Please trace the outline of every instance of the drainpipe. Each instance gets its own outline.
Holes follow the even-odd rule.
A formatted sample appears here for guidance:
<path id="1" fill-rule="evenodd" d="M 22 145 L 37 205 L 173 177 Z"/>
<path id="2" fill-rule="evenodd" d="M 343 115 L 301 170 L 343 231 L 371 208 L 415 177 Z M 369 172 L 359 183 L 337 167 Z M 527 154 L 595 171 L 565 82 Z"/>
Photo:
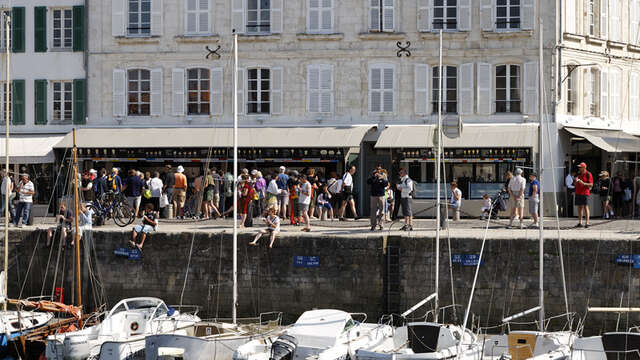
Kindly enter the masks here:
<path id="1" fill-rule="evenodd" d="M 89 104 L 88 90 L 89 86 L 88 79 L 89 63 L 88 65 L 89 47 L 89 33 L 90 35 L 89 26 L 90 26 L 89 19 L 89 0 L 84 0 L 84 25 L 84 59 L 85 81 L 84 97 L 85 99 L 85 125 L 88 125 Z"/>

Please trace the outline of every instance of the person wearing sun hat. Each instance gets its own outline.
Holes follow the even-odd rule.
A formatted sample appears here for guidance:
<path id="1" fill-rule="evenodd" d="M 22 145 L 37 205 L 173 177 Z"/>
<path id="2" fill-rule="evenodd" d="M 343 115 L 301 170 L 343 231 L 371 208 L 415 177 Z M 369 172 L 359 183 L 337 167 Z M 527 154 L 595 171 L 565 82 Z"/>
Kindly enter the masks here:
<path id="1" fill-rule="evenodd" d="M 575 181 L 575 204 L 578 208 L 578 213 L 579 221 L 576 227 L 583 227 L 582 219 L 584 214 L 585 220 L 584 227 L 587 228 L 590 226 L 589 222 L 590 212 L 588 203 L 591 189 L 593 186 L 593 176 L 587 169 L 587 165 L 582 161 L 578 166 L 578 174 Z"/>
<path id="2" fill-rule="evenodd" d="M 186 201 L 187 179 L 184 174 L 184 169 L 182 165 L 178 165 L 175 175 L 174 190 L 173 196 L 174 214 L 175 218 L 182 218 L 183 214 L 181 212 L 184 206 Z"/>

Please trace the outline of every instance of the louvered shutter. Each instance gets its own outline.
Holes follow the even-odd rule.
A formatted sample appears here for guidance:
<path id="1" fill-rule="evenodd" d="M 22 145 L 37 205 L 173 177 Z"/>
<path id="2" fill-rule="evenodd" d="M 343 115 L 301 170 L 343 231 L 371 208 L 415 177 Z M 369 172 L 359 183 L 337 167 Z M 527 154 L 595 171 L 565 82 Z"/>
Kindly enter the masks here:
<path id="1" fill-rule="evenodd" d="M 243 34 L 246 32 L 245 11 L 245 6 L 244 8 L 245 0 L 232 0 L 232 30 L 235 30 L 239 34 Z"/>
<path id="2" fill-rule="evenodd" d="M 590 24 L 589 17 L 588 12 L 589 14 L 589 8 L 590 0 L 576 0 L 578 1 L 582 1 L 583 9 L 582 17 L 583 29 L 583 34 L 588 36 L 589 34 L 590 36 Z"/>
<path id="3" fill-rule="evenodd" d="M 615 0 L 610 2 L 610 39 L 614 41 L 621 41 L 621 12 L 620 14 L 621 8 L 620 1 Z"/>
<path id="4" fill-rule="evenodd" d="M 429 89 L 428 85 L 429 85 L 428 77 L 430 72 L 429 71 L 430 67 L 426 64 L 414 64 L 414 110 L 417 115 L 425 115 L 429 114 L 428 107 Z"/>
<path id="5" fill-rule="evenodd" d="M 536 21 L 535 10 L 536 0 L 521 0 L 521 10 L 522 8 L 521 17 L 522 30 L 534 30 Z"/>
<path id="6" fill-rule="evenodd" d="M 394 112 L 395 84 L 395 72 L 392 67 L 388 67 L 383 69 L 382 85 L 384 90 L 383 94 L 382 103 L 384 112 Z"/>
<path id="7" fill-rule="evenodd" d="M 590 69 L 586 68 L 583 74 L 583 81 L 585 93 L 584 94 L 583 109 L 583 113 L 585 116 L 591 116 L 591 112 L 590 110 L 593 97 L 593 93 L 594 89 L 592 87 L 592 75 Z"/>
<path id="8" fill-rule="evenodd" d="M 323 5 L 320 16 L 320 29 L 324 32 L 333 32 L 333 0 L 320 0 Z"/>
<path id="9" fill-rule="evenodd" d="M 460 93 L 459 104 L 460 114 L 464 115 L 468 115 L 473 114 L 474 104 L 474 63 L 467 63 L 461 65 L 459 68 L 460 77 L 459 75 L 460 83 Z"/>
<path id="10" fill-rule="evenodd" d="M 121 117 L 126 115 L 126 74 L 125 70 L 119 69 L 113 69 L 113 115 L 117 117 Z"/>
<path id="11" fill-rule="evenodd" d="M 271 97 L 271 114 L 278 115 L 282 113 L 283 109 L 283 72 L 283 68 L 279 67 L 271 68 L 271 79 L 270 83 Z"/>
<path id="12" fill-rule="evenodd" d="M 212 69 L 211 70 L 211 80 L 210 84 L 211 88 L 211 102 L 210 109 L 212 115 L 223 115 L 223 100 L 224 102 L 223 93 L 224 89 L 223 68 L 221 67 L 217 67 Z"/>
<path id="13" fill-rule="evenodd" d="M 370 69 L 369 80 L 369 108 L 370 112 L 382 112 L 382 69 L 373 67 Z"/>
<path id="14" fill-rule="evenodd" d="M 458 17 L 459 17 L 458 28 L 459 31 L 470 31 L 472 27 L 472 5 L 471 0 L 459 0 L 458 7 L 459 12 Z"/>
<path id="15" fill-rule="evenodd" d="M 151 72 L 151 93 L 150 116 L 160 116 L 162 113 L 162 99 L 163 101 L 162 92 L 162 69 L 152 69 Z"/>
<path id="16" fill-rule="evenodd" d="M 15 53 L 20 53 L 25 52 L 25 7 L 13 7 L 12 9 L 11 28 L 12 34 L 11 38 L 12 42 L 12 51 Z"/>
<path id="17" fill-rule="evenodd" d="M 125 36 L 125 0 L 112 0 L 112 34 L 114 37 Z"/>
<path id="18" fill-rule="evenodd" d="M 210 15 L 211 11 L 210 6 L 210 0 L 199 0 L 199 11 L 200 9 L 199 16 L 199 26 L 198 31 L 203 34 L 209 34 L 212 32 L 211 27 Z"/>
<path id="19" fill-rule="evenodd" d="M 309 32 L 318 32 L 320 29 L 320 25 L 321 9 L 320 5 L 322 0 L 307 0 L 308 7 L 307 24 L 307 28 Z"/>
<path id="20" fill-rule="evenodd" d="M 395 20 L 394 0 L 382 0 L 383 4 L 383 10 L 382 8 L 383 14 L 382 18 L 383 24 L 383 32 L 393 32 L 395 27 L 395 23 L 394 18 Z"/>
<path id="21" fill-rule="evenodd" d="M 151 35 L 158 36 L 162 35 L 163 31 L 163 0 L 151 0 Z"/>
<path id="22" fill-rule="evenodd" d="M 245 114 L 246 105 L 245 100 L 246 77 L 246 69 L 242 68 L 237 70 L 237 90 L 236 94 L 237 102 L 237 114 Z"/>
<path id="23" fill-rule="evenodd" d="M 493 106 L 492 105 L 492 65 L 485 63 L 477 63 L 477 113 L 481 115 L 491 115 Z"/>
<path id="24" fill-rule="evenodd" d="M 640 7 L 640 0 L 630 0 L 629 7 L 629 42 L 632 44 L 638 44 L 638 41 L 640 29 L 640 13 L 639 15 Z"/>
<path id="25" fill-rule="evenodd" d="M 270 17 L 271 17 L 270 21 L 270 25 L 271 33 L 276 34 L 282 33 L 283 29 L 283 0 L 271 0 Z"/>
<path id="26" fill-rule="evenodd" d="M 34 8 L 34 52 L 47 52 L 47 36 L 46 32 L 47 26 L 47 8 L 44 6 L 38 6 Z M 76 35 L 74 31 L 74 44 Z M 74 24 L 74 30 L 75 28 L 75 22 Z"/>
<path id="27" fill-rule="evenodd" d="M 13 125 L 25 125 L 25 80 L 13 80 L 12 83 L 13 86 L 11 95 L 12 99 L 12 107 Z"/>
<path id="28" fill-rule="evenodd" d="M 602 70 L 600 78 L 600 110 L 601 108 L 600 115 L 601 117 L 606 118 L 609 116 L 609 91 L 608 84 L 609 86 L 608 78 L 608 74 L 606 70 Z"/>
<path id="29" fill-rule="evenodd" d="M 621 75 L 619 70 L 612 70 L 610 73 L 610 118 L 615 119 L 620 119 L 622 114 L 621 115 L 620 99 L 621 79 Z"/>
<path id="30" fill-rule="evenodd" d="M 330 66 L 325 66 L 320 69 L 320 83 L 319 83 L 321 92 L 320 103 L 320 111 L 323 113 L 332 113 L 334 100 L 333 93 L 334 88 L 333 83 L 333 68 Z"/>
<path id="31" fill-rule="evenodd" d="M 39 79 L 34 81 L 35 115 L 35 121 L 34 121 L 36 125 L 47 125 L 47 80 Z"/>
<path id="32" fill-rule="evenodd" d="M 381 7 L 380 9 L 381 0 L 369 0 L 369 31 L 381 31 L 380 17 L 380 13 Z"/>
<path id="33" fill-rule="evenodd" d="M 480 0 L 480 11 L 481 27 L 483 31 L 494 31 L 495 17 L 493 9 L 494 9 L 494 0 Z"/>
<path id="34" fill-rule="evenodd" d="M 431 30 L 430 21 L 430 15 L 432 7 L 430 7 L 431 0 L 418 0 L 417 23 L 419 33 L 420 32 L 427 32 Z"/>
<path id="35" fill-rule="evenodd" d="M 525 102 L 524 111 L 525 114 L 536 114 L 538 105 L 538 62 L 530 62 L 524 64 L 524 98 Z"/>
<path id="36" fill-rule="evenodd" d="M 630 91 L 629 104 L 629 120 L 632 124 L 636 124 L 638 122 L 639 114 L 638 108 L 639 109 L 640 96 L 639 77 L 637 72 L 631 72 L 629 80 L 630 82 L 629 87 Z"/>
<path id="37" fill-rule="evenodd" d="M 198 8 L 198 0 L 185 0 L 186 7 L 185 26 L 185 30 L 187 34 L 192 34 L 197 33 L 198 29 L 197 22 L 198 24 L 198 18 L 197 20 L 198 14 L 197 10 Z"/>
<path id="38" fill-rule="evenodd" d="M 72 11 L 72 22 L 73 30 L 72 47 L 73 51 L 84 51 L 85 47 L 85 9 L 84 5 L 79 5 L 77 6 L 73 6 Z"/>
<path id="39" fill-rule="evenodd" d="M 86 80 L 82 78 L 83 79 L 73 79 L 73 124 L 86 124 Z"/>
<path id="40" fill-rule="evenodd" d="M 185 114 L 185 70 L 181 68 L 173 68 L 172 71 L 172 114 L 175 116 L 184 116 Z"/>
<path id="41" fill-rule="evenodd" d="M 307 70 L 307 80 L 308 102 L 308 112 L 312 113 L 316 113 L 320 112 L 320 71 L 318 67 L 314 66 L 309 66 Z"/>
<path id="42" fill-rule="evenodd" d="M 564 14 L 565 18 L 565 32 L 575 34 L 576 32 L 576 0 L 566 0 L 565 5 L 565 10 Z"/>
<path id="43" fill-rule="evenodd" d="M 599 26 L 600 32 L 600 38 L 604 39 L 608 38 L 608 18 L 609 4 L 609 0 L 600 0 L 600 22 Z M 597 17 L 597 14 L 593 15 Z M 612 0 L 615 1 L 620 1 L 618 0 Z"/>

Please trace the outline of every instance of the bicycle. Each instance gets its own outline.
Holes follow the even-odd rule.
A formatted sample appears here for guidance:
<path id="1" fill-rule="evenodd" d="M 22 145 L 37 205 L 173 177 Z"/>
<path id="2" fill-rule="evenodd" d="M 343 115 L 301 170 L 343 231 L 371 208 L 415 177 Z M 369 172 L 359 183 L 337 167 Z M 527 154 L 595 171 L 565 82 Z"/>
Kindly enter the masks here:
<path id="1" fill-rule="evenodd" d="M 115 193 L 111 191 L 102 194 L 99 200 L 95 200 L 86 206 L 93 211 L 92 219 L 92 223 L 96 225 L 104 224 L 108 219 L 113 218 L 115 224 L 122 227 L 132 224 L 135 220 L 134 210 L 130 207 L 126 199 L 122 193 Z M 109 204 L 105 208 L 105 204 Z"/>

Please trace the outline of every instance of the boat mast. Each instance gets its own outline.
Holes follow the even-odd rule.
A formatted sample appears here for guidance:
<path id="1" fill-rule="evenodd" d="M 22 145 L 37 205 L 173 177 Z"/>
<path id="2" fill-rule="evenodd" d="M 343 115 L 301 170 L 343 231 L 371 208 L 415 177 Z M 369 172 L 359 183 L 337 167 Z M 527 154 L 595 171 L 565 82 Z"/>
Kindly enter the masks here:
<path id="1" fill-rule="evenodd" d="M 539 67 L 538 71 L 539 83 L 538 108 L 539 120 L 539 162 L 538 166 L 539 170 L 538 175 L 539 183 L 542 184 L 544 167 L 543 163 L 544 127 L 544 113 L 543 66 L 543 22 L 541 17 L 538 22 L 540 27 L 539 36 Z M 544 234 L 543 236 L 544 229 L 543 225 L 544 221 L 544 211 L 543 200 L 544 198 L 541 185 L 539 185 L 538 194 L 539 192 L 539 266 L 540 270 L 539 275 L 539 327 L 540 331 L 544 331 L 544 319 L 545 317 L 544 304 Z"/>
<path id="2" fill-rule="evenodd" d="M 79 217 L 78 188 L 78 166 L 77 157 L 76 134 L 76 130 L 74 127 L 73 132 L 73 163 L 74 179 L 73 183 L 74 191 L 74 208 L 75 212 L 74 221 L 75 232 L 74 236 L 75 248 L 75 264 L 76 272 L 75 270 L 76 282 L 76 299 L 78 307 L 82 308 L 82 291 L 80 261 L 80 242 L 78 218 Z M 82 320 L 80 317 L 80 327 L 82 327 Z"/>
<path id="3" fill-rule="evenodd" d="M 9 130 L 10 124 L 9 113 L 9 97 L 10 75 L 10 47 L 5 45 L 6 51 L 6 70 L 5 93 L 5 175 L 7 182 L 7 186 L 10 178 L 9 165 Z M 5 191 L 4 206 L 5 231 L 4 236 L 4 269 L 5 277 L 3 293 L 8 297 L 8 254 L 9 242 L 8 238 L 9 218 L 9 191 Z M 10 24 L 11 19 L 9 15 L 5 13 L 5 44 L 9 44 Z M 7 311 L 7 302 L 5 301 L 3 305 L 3 310 Z"/>
<path id="4" fill-rule="evenodd" d="M 437 146 L 436 173 L 437 182 L 436 199 L 436 207 L 437 211 L 436 216 L 436 233 L 435 266 L 435 294 L 436 294 L 434 302 L 435 310 L 434 319 L 437 323 L 439 312 L 439 264 L 440 242 L 441 201 L 440 191 L 441 179 L 441 151 L 442 133 L 441 129 L 442 123 L 442 90 L 443 68 L 442 64 L 443 34 L 442 28 L 440 29 L 439 38 L 439 75 L 438 79 L 439 83 L 438 104 Z"/>
<path id="5" fill-rule="evenodd" d="M 233 324 L 236 324 L 237 320 L 237 303 L 238 299 L 237 278 L 237 225 L 238 213 L 237 208 L 238 188 L 237 190 L 238 164 L 237 158 L 238 152 L 238 101 L 237 97 L 238 85 L 238 49 L 237 34 L 234 28 L 234 71 L 233 118 L 233 133 L 234 141 L 233 150 L 234 154 L 233 159 L 233 172 L 234 176 L 233 199 L 233 225 L 233 297 L 232 320 Z"/>

